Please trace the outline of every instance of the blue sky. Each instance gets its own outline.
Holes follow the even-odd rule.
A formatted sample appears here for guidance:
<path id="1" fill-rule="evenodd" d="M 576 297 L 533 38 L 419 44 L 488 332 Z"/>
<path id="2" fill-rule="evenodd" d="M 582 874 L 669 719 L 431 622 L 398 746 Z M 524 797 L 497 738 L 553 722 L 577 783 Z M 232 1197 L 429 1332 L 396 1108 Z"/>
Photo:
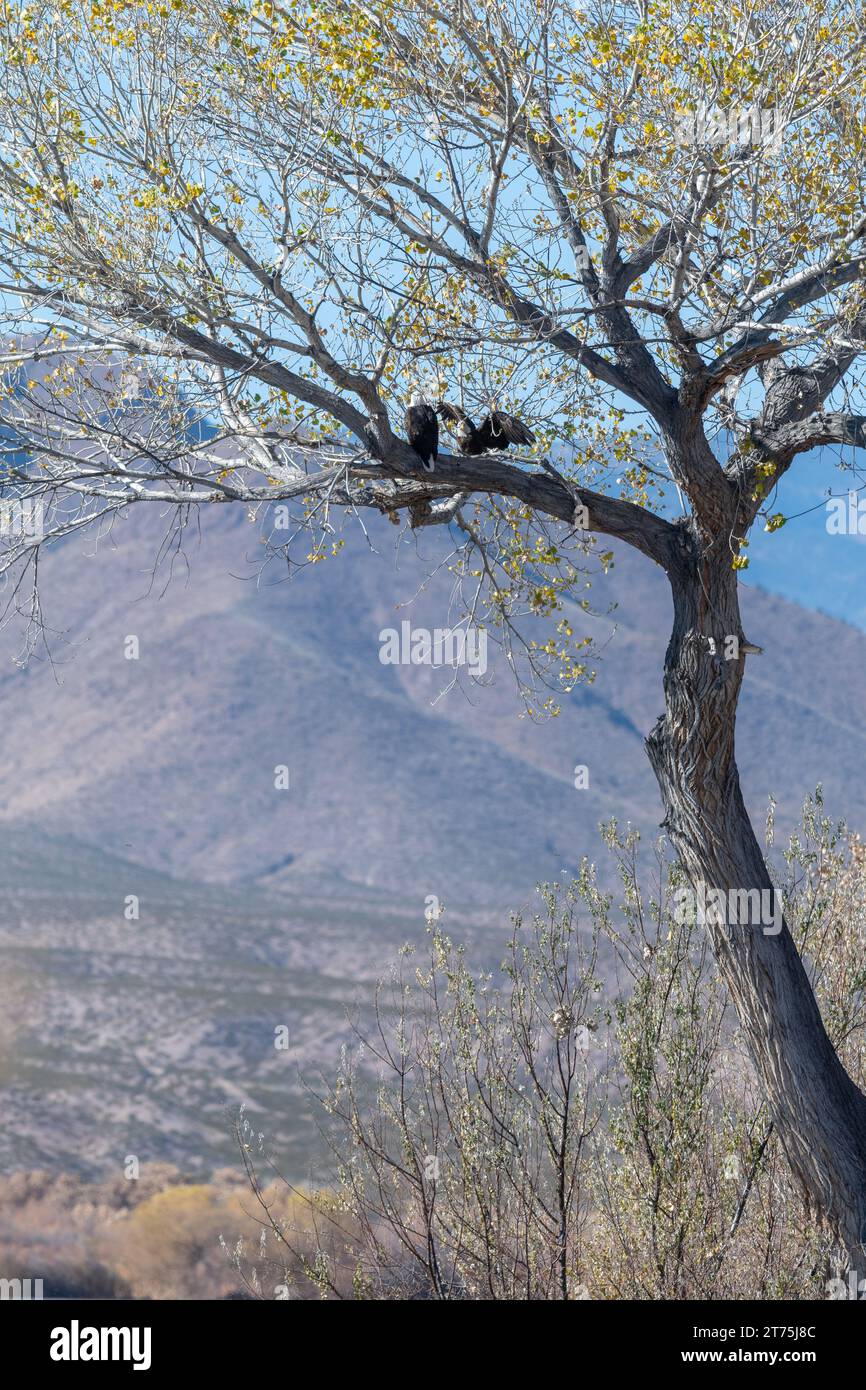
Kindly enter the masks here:
<path id="1" fill-rule="evenodd" d="M 788 475 L 784 478 L 772 509 L 790 517 L 785 526 L 770 535 L 758 523 L 751 534 L 749 550 L 750 564 L 742 579 L 805 605 L 847 621 L 866 631 L 866 535 L 828 534 L 826 501 L 828 488 L 836 495 L 847 496 L 848 490 L 858 486 L 859 478 L 840 469 L 834 453 L 819 450 L 796 459 Z M 866 488 L 859 493 L 866 514 Z"/>

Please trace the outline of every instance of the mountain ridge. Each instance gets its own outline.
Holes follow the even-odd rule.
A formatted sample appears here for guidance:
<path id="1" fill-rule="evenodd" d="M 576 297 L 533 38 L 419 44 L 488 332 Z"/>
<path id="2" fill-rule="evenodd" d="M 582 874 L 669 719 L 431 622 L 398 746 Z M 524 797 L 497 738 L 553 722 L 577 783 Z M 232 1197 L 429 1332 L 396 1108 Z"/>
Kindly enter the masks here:
<path id="1" fill-rule="evenodd" d="M 61 663 L 59 688 L 47 663 L 0 671 L 0 799 L 2 820 L 95 844 L 183 880 L 267 884 L 269 891 L 312 873 L 395 893 L 410 905 L 445 881 L 469 909 L 524 900 L 536 881 L 577 869 L 582 855 L 595 853 L 597 823 L 615 814 L 650 833 L 662 818 L 659 798 L 642 745 L 663 704 L 661 677 L 671 603 L 662 571 L 619 547 L 612 573 L 595 581 L 599 616 L 573 615 L 596 639 L 601 651 L 596 681 L 563 698 L 561 717 L 539 726 L 521 718 L 514 685 L 496 669 L 492 685 L 436 699 L 444 678 L 431 666 L 384 666 L 379 660 L 379 633 L 409 615 L 413 624 L 431 629 L 447 622 L 447 584 L 440 575 L 402 608 L 419 583 L 418 559 L 394 561 L 394 530 L 384 524 L 371 531 L 377 554 L 358 533 L 347 532 L 347 553 L 283 583 L 243 582 L 243 556 L 257 553 L 258 537 L 248 523 L 209 515 L 181 578 L 152 586 L 142 560 L 156 552 L 158 526 L 140 514 L 93 554 L 65 545 L 43 562 L 49 617 L 69 633 L 74 661 Z M 772 792 L 779 802 L 780 826 L 794 823 L 803 798 L 822 780 L 828 797 L 859 826 L 866 822 L 866 795 L 851 764 L 866 752 L 866 737 L 842 711 L 866 686 L 866 633 L 743 584 L 744 630 L 765 652 L 748 658 L 737 737 L 746 798 L 758 818 Z M 434 565 L 441 557 L 443 541 L 424 537 L 420 547 Z M 573 772 L 578 764 L 589 767 L 589 788 L 575 790 Z M 139 659 L 124 659 L 124 641 L 132 634 L 139 640 Z M 290 769 L 288 791 L 273 787 L 279 766 Z M 2 656 L 14 654 L 14 634 L 5 632 Z"/>

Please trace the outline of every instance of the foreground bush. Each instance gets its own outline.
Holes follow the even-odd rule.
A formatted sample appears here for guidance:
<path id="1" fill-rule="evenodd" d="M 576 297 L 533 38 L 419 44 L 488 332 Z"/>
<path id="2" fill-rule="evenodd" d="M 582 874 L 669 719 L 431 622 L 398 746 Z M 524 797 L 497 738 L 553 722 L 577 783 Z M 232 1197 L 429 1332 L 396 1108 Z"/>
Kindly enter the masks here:
<path id="1" fill-rule="evenodd" d="M 838 1257 L 832 1241 L 792 1181 L 695 912 L 681 912 L 682 875 L 658 847 L 649 889 L 637 864 L 638 837 L 610 825 L 605 837 L 619 869 L 620 893 L 603 894 L 589 866 L 574 884 L 543 887 L 540 910 L 530 921 L 517 916 L 502 973 L 495 977 L 474 969 L 467 955 L 434 923 L 424 959 L 408 948 L 376 995 L 375 1026 L 357 1031 L 357 1047 L 344 1053 L 335 1087 L 322 1101 L 332 1119 L 333 1195 L 326 1203 L 296 1195 L 307 1221 L 286 1221 L 260 1185 L 251 1128 L 243 1120 L 238 1135 L 264 1224 L 258 1267 L 279 1271 L 295 1297 L 306 1283 L 326 1297 L 477 1299 L 804 1299 L 825 1297 Z M 819 796 L 806 804 L 803 826 L 783 857 L 778 883 L 792 931 L 805 957 L 834 1043 L 855 1080 L 864 1081 L 864 985 L 866 981 L 866 856 L 858 839 L 827 819 Z"/>
<path id="2" fill-rule="evenodd" d="M 143 1164 L 139 1180 L 114 1177 L 97 1181 L 40 1171 L 14 1173 L 0 1179 L 0 1275 L 8 1280 L 42 1280 L 45 1298 L 154 1299 L 220 1299 L 276 1292 L 273 1286 L 263 1289 L 238 1270 L 237 1252 L 257 1249 L 262 1228 L 243 1177 L 235 1169 L 218 1171 L 208 1182 L 195 1182 L 168 1163 Z M 303 1197 L 288 1197 L 281 1188 L 278 1210 L 282 1219 L 290 1219 L 292 1207 L 300 1207 L 305 1218 L 310 1202 Z M 307 1295 L 317 1297 L 317 1290 L 306 1283 Z"/>

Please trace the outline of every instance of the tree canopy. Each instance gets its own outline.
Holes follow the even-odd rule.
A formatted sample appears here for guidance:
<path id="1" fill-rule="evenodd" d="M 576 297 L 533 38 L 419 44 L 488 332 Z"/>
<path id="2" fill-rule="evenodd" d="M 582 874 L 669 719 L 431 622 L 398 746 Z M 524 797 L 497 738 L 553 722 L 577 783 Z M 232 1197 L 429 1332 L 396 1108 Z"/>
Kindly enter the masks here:
<path id="1" fill-rule="evenodd" d="M 576 576 L 587 529 L 622 538 L 664 564 L 672 541 L 667 494 L 728 549 L 733 567 L 745 567 L 749 527 L 760 512 L 770 530 L 783 522 L 773 489 L 796 454 L 820 443 L 863 443 L 858 359 L 864 339 L 864 25 L 857 3 L 565 3 L 555 0 L 359 4 L 351 0 L 225 5 L 213 0 L 56 0 L 1 10 L 0 267 L 7 341 L 1 405 L 7 461 L 4 495 L 39 499 L 49 540 L 148 498 L 171 508 L 180 527 L 199 503 L 291 504 L 295 562 L 316 562 L 333 550 L 332 509 L 407 512 L 414 526 L 460 518 L 472 559 L 463 560 L 472 611 L 505 625 L 520 610 L 554 616 L 554 636 L 536 645 L 566 688 L 586 670 L 559 601 Z M 442 455 L 435 473 L 421 475 L 400 436 L 402 409 L 416 382 L 474 412 L 497 405 L 526 418 L 538 442 L 516 458 Z M 4 537 L 3 567 L 32 566 L 37 544 L 14 530 Z"/>

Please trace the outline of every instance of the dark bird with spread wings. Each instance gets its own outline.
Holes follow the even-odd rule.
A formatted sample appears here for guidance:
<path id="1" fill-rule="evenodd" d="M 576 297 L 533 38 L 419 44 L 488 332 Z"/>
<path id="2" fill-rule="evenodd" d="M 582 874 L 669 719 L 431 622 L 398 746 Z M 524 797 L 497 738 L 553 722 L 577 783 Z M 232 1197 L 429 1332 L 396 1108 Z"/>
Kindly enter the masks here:
<path id="1" fill-rule="evenodd" d="M 510 445 L 529 446 L 535 443 L 535 436 L 520 419 L 501 411 L 493 410 L 485 417 L 477 428 L 462 408 L 441 400 L 437 408 L 439 414 L 456 438 L 460 452 L 465 455 L 476 456 L 492 450 L 506 450 Z"/>
<path id="2" fill-rule="evenodd" d="M 405 415 L 405 426 L 408 442 L 419 456 L 425 468 L 430 471 L 434 468 L 438 454 L 439 423 L 436 411 L 421 392 L 416 391 L 412 394 L 410 404 Z"/>

